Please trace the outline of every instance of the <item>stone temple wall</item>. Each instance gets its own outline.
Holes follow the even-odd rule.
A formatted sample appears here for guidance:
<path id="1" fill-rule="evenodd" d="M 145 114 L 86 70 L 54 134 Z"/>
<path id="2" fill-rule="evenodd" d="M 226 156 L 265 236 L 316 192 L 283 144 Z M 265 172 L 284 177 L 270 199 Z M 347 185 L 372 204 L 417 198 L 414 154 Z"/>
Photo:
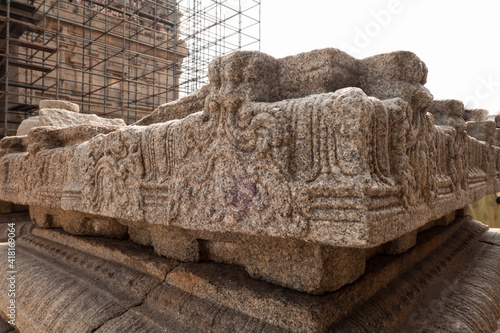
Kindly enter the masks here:
<path id="1" fill-rule="evenodd" d="M 25 296 L 19 324 L 32 333 L 53 325 L 69 325 L 93 332 L 160 331 L 284 332 L 369 331 L 450 331 L 492 332 L 499 318 L 500 292 L 492 291 L 500 281 L 499 233 L 471 220 L 463 208 L 489 193 L 500 191 L 500 147 L 493 121 L 464 122 L 464 104 L 455 100 L 435 100 L 425 86 L 427 71 L 425 64 L 412 52 L 394 52 L 358 60 L 337 49 L 323 49 L 279 59 L 257 52 L 236 52 L 212 61 L 209 75 L 210 83 L 193 95 L 162 106 L 132 126 L 87 121 L 45 121 L 56 126 L 37 126 L 24 135 L 0 140 L 0 201 L 29 207 L 30 216 L 37 228 L 19 241 L 29 251 L 25 274 L 33 274 L 47 265 L 36 253 L 60 261 L 69 282 L 75 277 L 72 266 L 111 288 L 81 297 L 102 296 L 104 300 L 88 306 L 90 312 L 107 302 L 118 308 L 106 312 L 99 325 L 58 316 L 43 319 L 37 309 L 28 308 L 36 296 Z M 439 316 L 429 308 L 433 292 L 449 288 L 449 297 L 439 297 L 443 311 Z M 132 289 L 136 294 L 123 302 L 107 301 Z M 455 307 L 466 304 L 472 313 L 465 319 Z M 72 288 L 49 295 L 55 299 L 71 296 Z M 63 104 L 44 117 L 62 118 Z M 43 287 L 34 283 L 31 295 L 43 295 Z M 120 277 L 103 273 L 104 265 L 110 271 L 118 268 Z M 489 272 L 484 280 L 478 272 L 483 268 Z M 29 275 L 21 280 L 29 289 Z M 76 290 L 88 282 L 75 282 Z M 77 311 L 77 300 L 68 311 Z"/>

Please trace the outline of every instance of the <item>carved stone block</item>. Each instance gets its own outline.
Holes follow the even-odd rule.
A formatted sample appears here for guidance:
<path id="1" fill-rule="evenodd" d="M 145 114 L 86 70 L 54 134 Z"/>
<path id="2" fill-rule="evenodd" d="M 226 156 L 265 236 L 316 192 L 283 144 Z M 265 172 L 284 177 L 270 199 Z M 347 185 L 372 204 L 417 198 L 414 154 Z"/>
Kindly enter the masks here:
<path id="1" fill-rule="evenodd" d="M 418 231 L 487 194 L 500 189 L 500 148 L 493 146 L 491 126 L 464 125 L 462 118 L 464 105 L 456 101 L 435 101 L 425 86 L 427 67 L 412 52 L 395 52 L 358 60 L 337 49 L 325 49 L 279 59 L 257 52 L 237 52 L 217 59 L 210 65 L 209 84 L 195 95 L 162 106 L 150 116 L 133 126 L 121 127 L 81 125 L 63 128 L 45 127 L 31 130 L 27 137 L 0 141 L 0 200 L 30 205 L 39 226 L 59 226 L 71 233 L 123 237 L 128 233 L 133 241 L 154 247 L 157 253 L 184 261 L 212 260 L 244 266 L 252 276 L 312 294 L 335 290 L 363 275 L 366 259 L 379 252 L 401 253 L 414 245 Z"/>

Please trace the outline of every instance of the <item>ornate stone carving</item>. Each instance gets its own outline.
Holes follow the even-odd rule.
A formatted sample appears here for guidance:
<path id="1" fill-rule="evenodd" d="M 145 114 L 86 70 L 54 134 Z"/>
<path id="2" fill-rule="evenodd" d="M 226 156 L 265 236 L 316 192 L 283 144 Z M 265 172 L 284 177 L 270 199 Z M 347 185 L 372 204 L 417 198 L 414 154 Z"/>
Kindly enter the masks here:
<path id="1" fill-rule="evenodd" d="M 358 60 L 336 49 L 324 49 L 279 60 L 258 52 L 238 52 L 215 60 L 210 67 L 210 84 L 194 96 L 163 106 L 145 120 L 124 128 L 84 125 L 60 129 L 45 127 L 32 130 L 26 139 L 8 138 L 0 142 L 1 200 L 34 206 L 33 215 L 47 207 L 75 213 L 74 223 L 104 218 L 113 229 L 105 235 L 123 237 L 123 232 L 116 223 L 127 227 L 131 238 L 145 245 L 153 245 L 159 253 L 186 261 L 195 261 L 204 256 L 225 262 L 224 255 L 210 255 L 211 248 L 228 249 L 218 243 L 225 242 L 241 249 L 264 244 L 275 253 L 285 241 L 283 256 L 293 257 L 280 274 L 272 271 L 272 266 L 239 261 L 252 275 L 292 288 L 314 293 L 334 290 L 356 279 L 364 270 L 364 261 L 373 251 L 348 251 L 345 260 L 325 270 L 312 271 L 290 252 L 301 246 L 318 255 L 317 265 L 333 262 L 341 247 L 372 249 L 405 249 L 412 246 L 417 230 L 485 195 L 499 189 L 499 148 L 492 146 L 493 140 L 480 141 L 492 133 L 481 126 L 467 125 L 467 133 L 462 119 L 463 105 L 456 101 L 436 101 L 424 86 L 428 68 L 411 52 L 396 52 Z M 331 282 L 323 278 L 350 260 L 355 261 L 348 273 Z M 81 234 L 93 228 L 75 228 L 59 223 L 66 230 Z M 305 283 L 299 279 L 299 273 L 314 276 Z M 168 110 L 186 117 L 174 120 Z M 475 139 L 466 134 L 475 126 Z"/>

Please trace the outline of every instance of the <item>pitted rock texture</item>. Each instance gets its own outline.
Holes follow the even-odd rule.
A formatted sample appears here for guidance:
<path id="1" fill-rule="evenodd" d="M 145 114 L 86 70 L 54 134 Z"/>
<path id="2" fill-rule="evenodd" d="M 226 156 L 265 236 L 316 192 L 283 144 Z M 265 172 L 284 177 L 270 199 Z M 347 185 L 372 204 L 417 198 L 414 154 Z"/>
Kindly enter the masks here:
<path id="1" fill-rule="evenodd" d="M 466 124 L 462 117 L 464 113 L 464 106 L 463 102 L 456 100 L 435 100 L 429 112 L 431 112 L 433 116 L 434 124 L 441 126 L 450 126 L 456 129 L 457 132 L 463 132 L 466 128 Z"/>
<path id="2" fill-rule="evenodd" d="M 411 52 L 398 52 L 357 60 L 338 50 L 327 49 L 278 60 L 258 52 L 240 52 L 215 60 L 210 69 L 210 90 L 205 99 L 204 110 L 181 119 L 147 126 L 130 126 L 105 135 L 98 135 L 79 145 L 72 145 L 61 151 L 31 145 L 35 154 L 7 156 L 5 162 L 36 164 L 35 160 L 46 160 L 48 175 L 62 167 L 67 173 L 45 182 L 61 199 L 51 203 L 54 207 L 126 221 L 143 222 L 187 229 L 295 238 L 336 246 L 373 247 L 397 238 L 494 190 L 495 151 L 491 145 L 470 138 L 458 128 L 433 126 L 432 118 L 425 112 L 432 107 L 432 96 L 423 86 L 427 72 L 425 65 Z M 12 168 L 13 175 L 6 180 L 19 178 L 26 188 L 34 188 Z M 26 201 L 27 194 L 22 191 L 5 200 Z M 52 154 L 65 155 L 66 162 L 53 158 Z M 448 114 L 449 118 L 459 118 L 459 112 Z M 341 88 L 355 83 L 362 88 Z M 33 200 L 28 204 L 40 206 L 45 204 Z"/>
<path id="3" fill-rule="evenodd" d="M 71 233 L 125 238 L 127 234 L 136 242 L 154 246 L 157 253 L 183 261 L 200 261 L 200 248 L 204 246 L 209 260 L 232 262 L 245 266 L 252 276 L 295 289 L 315 293 L 334 290 L 353 281 L 363 273 L 366 256 L 338 248 L 375 248 L 383 246 L 391 253 L 404 251 L 413 245 L 418 229 L 500 188 L 500 149 L 485 141 L 469 136 L 460 118 L 462 104 L 451 101 L 436 101 L 424 86 L 427 75 L 426 65 L 412 52 L 394 52 L 358 60 L 337 49 L 323 49 L 280 59 L 258 52 L 236 52 L 212 61 L 209 72 L 210 83 L 194 95 L 163 106 L 142 122 L 124 127 L 81 125 L 63 128 L 45 127 L 31 130 L 26 138 L 18 137 L 0 142 L 0 200 L 31 206 L 36 222 L 45 227 L 61 227 Z M 248 238 L 268 251 L 273 260 L 288 256 L 280 265 L 281 274 L 273 274 L 263 258 L 255 261 L 230 257 L 236 248 L 259 257 L 260 253 L 247 246 Z M 353 263 L 346 272 L 322 268 L 337 258 Z M 295 246 L 305 248 L 310 260 L 300 261 L 294 251 Z M 479 128 L 474 136 L 480 138 L 486 128 Z M 309 275 L 302 277 L 290 273 L 295 270 Z M 65 111 L 56 111 L 74 116 L 79 114 Z"/>
<path id="4" fill-rule="evenodd" d="M 413 109 L 418 110 L 432 103 L 432 96 L 424 86 L 427 76 L 427 68 L 423 62 L 411 52 L 403 51 L 379 55 L 359 60 L 338 49 L 327 48 L 278 59 L 259 52 L 235 52 L 227 56 L 216 59 L 210 64 L 209 75 L 210 83 L 191 96 L 161 106 L 150 115 L 137 122 L 136 125 L 148 125 L 185 117 L 189 114 L 199 111 L 206 110 L 205 101 L 214 88 L 230 84 L 241 86 L 237 89 L 244 95 L 243 89 L 249 91 L 248 100 L 259 102 L 272 102 L 303 97 L 315 94 L 331 92 L 348 87 L 359 87 L 369 95 L 382 99 L 401 97 L 411 104 Z"/>

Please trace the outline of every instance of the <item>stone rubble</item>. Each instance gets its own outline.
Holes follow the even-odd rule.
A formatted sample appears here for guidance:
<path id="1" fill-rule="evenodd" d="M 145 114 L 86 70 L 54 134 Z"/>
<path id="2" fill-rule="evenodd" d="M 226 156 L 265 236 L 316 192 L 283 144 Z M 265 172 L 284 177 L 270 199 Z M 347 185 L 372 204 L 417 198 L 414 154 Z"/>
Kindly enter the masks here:
<path id="1" fill-rule="evenodd" d="M 70 102 L 58 100 L 41 100 L 39 106 L 39 116 L 35 116 L 24 120 L 20 125 L 17 132 L 17 136 L 22 136 L 27 135 L 32 128 L 43 126 L 48 126 L 61 128 L 78 125 L 88 124 L 98 126 L 114 126 L 121 127 L 126 126 L 125 122 L 121 119 L 118 118 L 114 119 L 103 118 L 93 114 L 79 114 L 80 109 L 78 105 Z"/>

